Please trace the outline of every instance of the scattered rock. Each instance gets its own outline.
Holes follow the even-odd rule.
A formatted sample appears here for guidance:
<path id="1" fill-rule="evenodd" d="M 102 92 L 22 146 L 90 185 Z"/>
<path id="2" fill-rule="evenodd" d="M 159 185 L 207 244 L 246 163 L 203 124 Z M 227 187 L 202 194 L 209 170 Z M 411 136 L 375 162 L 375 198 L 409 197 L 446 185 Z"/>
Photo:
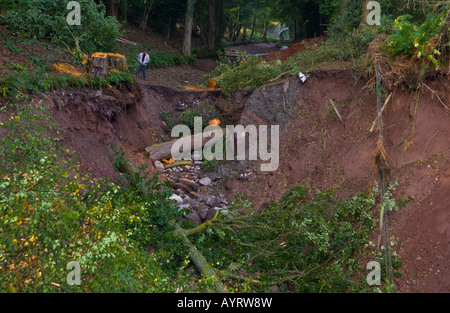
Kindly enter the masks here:
<path id="1" fill-rule="evenodd" d="M 278 293 L 280 292 L 280 288 L 276 285 L 271 286 L 268 288 L 270 288 L 270 292 L 273 293 Z"/>
<path id="2" fill-rule="evenodd" d="M 180 189 L 176 189 L 172 192 L 175 192 L 173 193 L 180 196 L 183 195 L 185 192 L 182 190 Z"/>
<path id="3" fill-rule="evenodd" d="M 215 180 L 221 179 L 221 178 L 219 174 L 215 172 L 212 172 L 208 174 L 208 176 L 211 180 L 212 181 L 217 181 Z"/>
<path id="4" fill-rule="evenodd" d="M 190 206 L 192 211 L 198 212 L 200 207 L 200 204 L 197 202 L 193 202 L 195 203 L 191 203 Z"/>
<path id="5" fill-rule="evenodd" d="M 169 199 L 172 200 L 174 200 L 178 203 L 182 203 L 183 201 L 183 199 L 178 195 L 174 193 Z"/>
<path id="6" fill-rule="evenodd" d="M 179 211 L 185 210 L 188 210 L 190 207 L 190 205 L 188 204 L 180 204 L 178 205 Z"/>
<path id="7" fill-rule="evenodd" d="M 206 202 L 206 205 L 212 208 L 217 207 L 219 207 L 221 203 L 221 201 L 217 198 L 213 196 L 207 198 L 205 204 Z"/>
<path id="8" fill-rule="evenodd" d="M 208 221 L 213 219 L 217 211 L 216 208 L 211 208 L 209 209 L 208 210 L 208 211 L 206 215 L 205 221 Z"/>
<path id="9" fill-rule="evenodd" d="M 159 161 L 156 161 L 155 160 L 154 165 L 158 171 L 163 172 L 165 169 L 164 165 Z"/>
<path id="10" fill-rule="evenodd" d="M 203 200 L 203 197 L 195 192 L 194 191 L 190 191 L 192 192 L 189 192 L 189 196 L 194 199 L 200 202 L 201 201 Z"/>
<path id="11" fill-rule="evenodd" d="M 205 209 L 202 210 L 199 214 L 200 218 L 203 218 L 201 219 L 206 220 L 208 215 L 208 213 L 210 209 L 205 208 Z"/>
<path id="12" fill-rule="evenodd" d="M 207 176 L 199 180 L 199 184 L 204 185 L 202 186 L 207 186 L 211 184 L 212 182 L 212 180 L 208 177 Z"/>
<path id="13" fill-rule="evenodd" d="M 173 185 L 176 189 L 180 189 L 187 193 L 191 193 L 189 192 L 193 191 L 191 187 L 185 184 L 179 183 L 174 183 L 174 185 Z"/>
<path id="14" fill-rule="evenodd" d="M 186 216 L 186 219 L 196 224 L 197 225 L 201 225 L 203 223 L 202 220 L 198 214 L 194 213 L 191 213 Z"/>

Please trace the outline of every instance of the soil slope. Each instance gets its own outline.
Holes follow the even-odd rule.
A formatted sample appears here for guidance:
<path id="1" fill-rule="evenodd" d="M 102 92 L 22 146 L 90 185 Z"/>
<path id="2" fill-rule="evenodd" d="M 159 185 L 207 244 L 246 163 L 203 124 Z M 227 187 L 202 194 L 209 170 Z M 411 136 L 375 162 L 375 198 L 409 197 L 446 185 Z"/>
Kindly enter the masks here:
<path id="1" fill-rule="evenodd" d="M 450 173 L 450 115 L 443 105 L 450 106 L 448 91 L 450 87 L 449 75 L 438 78 L 429 78 L 426 83 L 435 93 L 424 87 L 418 91 L 403 87 L 396 88 L 383 115 L 384 144 L 390 163 L 390 182 L 399 182 L 393 193 L 394 197 L 408 202 L 406 206 L 390 214 L 391 243 L 403 265 L 398 269 L 405 274 L 395 280 L 395 289 L 402 292 L 450 292 L 449 252 L 450 248 L 450 211 L 449 207 Z M 258 166 L 252 166 L 256 176 L 249 179 L 229 178 L 225 186 L 228 195 L 244 194 L 263 207 L 266 203 L 280 198 L 285 191 L 299 182 L 307 183 L 314 188 L 334 190 L 342 197 L 373 188 L 374 181 L 380 181 L 376 161 L 378 133 L 368 131 L 377 115 L 376 94 L 370 89 L 365 89 L 365 82 L 355 82 L 352 70 L 320 71 L 313 73 L 304 84 L 291 78 L 289 86 L 296 84 L 299 94 L 296 111 L 286 125 L 281 125 L 282 131 L 280 147 L 280 165 L 277 172 L 258 173 Z M 274 92 L 283 88 L 285 81 L 271 87 L 273 92 L 254 92 L 248 101 L 277 104 L 282 98 Z M 245 115 L 253 116 L 252 122 L 260 123 L 265 111 L 264 106 Z M 342 123 L 327 100 L 333 99 L 342 118 Z"/>

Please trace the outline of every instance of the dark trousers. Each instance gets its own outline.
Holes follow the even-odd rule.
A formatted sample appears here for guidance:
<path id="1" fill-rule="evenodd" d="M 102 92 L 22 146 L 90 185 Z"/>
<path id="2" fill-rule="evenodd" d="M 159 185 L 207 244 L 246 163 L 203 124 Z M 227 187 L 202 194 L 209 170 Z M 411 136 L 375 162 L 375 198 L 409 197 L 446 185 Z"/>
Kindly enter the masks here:
<path id="1" fill-rule="evenodd" d="M 144 81 L 146 78 L 146 67 L 147 67 L 146 65 L 138 64 L 138 66 L 136 72 L 136 76 L 138 75 L 141 70 L 142 70 L 143 74 Z"/>

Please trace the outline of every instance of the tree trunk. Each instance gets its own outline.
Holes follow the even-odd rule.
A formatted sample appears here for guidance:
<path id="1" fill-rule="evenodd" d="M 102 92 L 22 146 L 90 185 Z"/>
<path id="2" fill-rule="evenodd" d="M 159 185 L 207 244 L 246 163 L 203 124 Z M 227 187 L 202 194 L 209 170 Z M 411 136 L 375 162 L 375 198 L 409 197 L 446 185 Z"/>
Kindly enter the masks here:
<path id="1" fill-rule="evenodd" d="M 264 23 L 264 27 L 263 32 L 261 36 L 261 39 L 265 41 L 267 40 L 267 33 L 268 23 L 266 20 Z"/>
<path id="2" fill-rule="evenodd" d="M 252 41 L 255 29 L 256 23 L 256 16 L 255 14 L 253 21 L 252 29 L 251 32 L 248 43 L 250 43 Z"/>
<path id="3" fill-rule="evenodd" d="M 236 29 L 232 39 L 232 41 L 237 41 L 239 37 L 242 27 L 242 24 L 239 24 Z"/>
<path id="4" fill-rule="evenodd" d="M 108 0 L 106 3 L 106 15 L 115 17 L 117 20 L 119 14 L 120 4 L 121 0 Z"/>
<path id="5" fill-rule="evenodd" d="M 234 30 L 235 28 L 234 23 L 231 23 L 229 27 L 229 41 L 232 41 L 234 34 Z"/>
<path id="6" fill-rule="evenodd" d="M 366 24 L 367 20 L 367 16 L 369 11 L 368 12 L 367 7 L 368 3 L 372 0 L 363 0 L 363 4 L 362 13 L 360 24 L 362 25 Z"/>
<path id="7" fill-rule="evenodd" d="M 171 19 L 170 17 L 169 20 L 167 28 L 167 32 L 166 39 L 169 40 L 171 35 L 171 22 L 172 24 Z"/>
<path id="8" fill-rule="evenodd" d="M 111 70 L 117 70 L 121 72 L 125 72 L 128 71 L 128 67 L 126 58 L 122 55 L 113 53 L 104 53 L 99 52 L 92 54 L 89 58 L 87 65 L 87 74 L 92 78 L 102 77 L 100 78 L 105 79 L 108 74 Z"/>
<path id="9" fill-rule="evenodd" d="M 244 24 L 243 35 L 243 42 L 245 42 L 247 38 L 247 28 Z"/>
<path id="10" fill-rule="evenodd" d="M 194 9 L 196 0 L 187 0 L 187 4 L 185 22 L 185 30 L 184 34 L 183 47 L 182 51 L 185 56 L 191 56 L 192 29 L 193 19 Z"/>
<path id="11" fill-rule="evenodd" d="M 149 155 L 150 158 L 155 161 L 170 157 L 178 157 L 181 153 L 177 150 L 178 154 L 172 156 L 172 147 L 179 139 L 174 139 L 174 140 L 161 144 L 155 144 L 144 149 Z M 186 152 L 190 152 L 196 150 L 203 149 L 205 144 L 212 145 L 216 143 L 223 138 L 224 130 L 222 130 L 222 136 L 215 136 L 214 132 L 211 131 L 195 134 L 190 137 L 191 145 L 191 151 L 183 151 Z"/>
<path id="12" fill-rule="evenodd" d="M 215 45 L 216 49 L 221 45 L 223 37 L 224 37 L 225 31 L 224 10 L 223 5 L 224 7 L 224 1 L 222 0 L 216 0 L 215 8 L 216 18 L 216 28 L 215 41 L 216 41 Z"/>
<path id="13" fill-rule="evenodd" d="M 141 30 L 145 30 L 146 29 L 149 15 L 152 9 L 152 6 L 154 2 L 154 0 L 144 0 L 144 8 L 143 13 L 139 22 L 139 27 Z"/>
<path id="14" fill-rule="evenodd" d="M 240 30 L 242 26 L 243 25 L 239 24 L 240 18 L 240 9 L 239 9 L 237 14 L 236 23 L 234 25 L 233 34 L 230 40 L 230 41 L 234 41 L 236 38 L 236 37 L 240 32 Z"/>
<path id="15" fill-rule="evenodd" d="M 208 48 L 213 51 L 215 50 L 216 44 L 216 15 L 215 4 L 215 0 L 209 0 L 208 12 L 209 16 L 209 20 L 208 39 Z"/>

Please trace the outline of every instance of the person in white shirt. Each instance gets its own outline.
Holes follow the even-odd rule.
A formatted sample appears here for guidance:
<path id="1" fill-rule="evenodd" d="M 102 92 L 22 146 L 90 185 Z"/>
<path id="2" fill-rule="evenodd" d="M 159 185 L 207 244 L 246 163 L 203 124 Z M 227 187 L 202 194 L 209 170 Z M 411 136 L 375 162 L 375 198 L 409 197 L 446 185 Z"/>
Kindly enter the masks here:
<path id="1" fill-rule="evenodd" d="M 147 52 L 145 50 L 139 54 L 138 59 L 138 66 L 136 71 L 136 75 L 137 77 L 139 73 L 142 69 L 144 81 L 145 79 L 146 81 L 146 69 L 148 64 L 150 60 L 150 58 Z"/>

